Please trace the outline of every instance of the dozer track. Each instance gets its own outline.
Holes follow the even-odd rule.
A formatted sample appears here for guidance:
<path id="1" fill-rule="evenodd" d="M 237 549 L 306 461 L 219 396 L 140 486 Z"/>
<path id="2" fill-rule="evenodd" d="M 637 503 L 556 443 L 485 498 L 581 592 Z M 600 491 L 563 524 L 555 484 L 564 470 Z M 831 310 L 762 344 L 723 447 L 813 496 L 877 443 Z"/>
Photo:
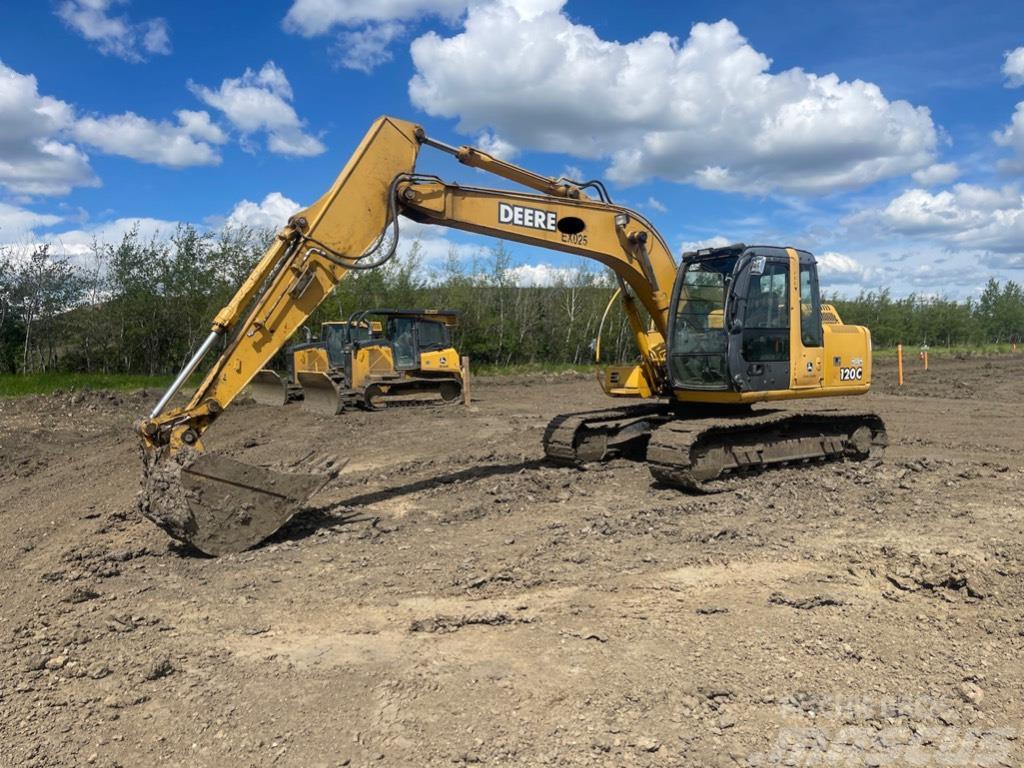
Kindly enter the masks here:
<path id="1" fill-rule="evenodd" d="M 555 417 L 548 425 L 543 436 L 543 444 L 546 456 L 552 462 L 567 466 L 579 466 L 586 463 L 607 460 L 634 446 L 642 450 L 641 442 L 647 438 L 655 427 L 672 419 L 672 412 L 669 406 L 664 404 L 646 404 L 605 410 L 566 414 Z"/>
<path id="2" fill-rule="evenodd" d="M 680 419 L 668 421 L 654 430 L 647 447 L 647 464 L 655 479 L 666 484 L 696 492 L 712 492 L 720 489 L 728 476 L 778 466 L 845 457 L 857 460 L 881 458 L 888 441 L 883 420 L 874 414 L 780 412 L 728 418 Z"/>

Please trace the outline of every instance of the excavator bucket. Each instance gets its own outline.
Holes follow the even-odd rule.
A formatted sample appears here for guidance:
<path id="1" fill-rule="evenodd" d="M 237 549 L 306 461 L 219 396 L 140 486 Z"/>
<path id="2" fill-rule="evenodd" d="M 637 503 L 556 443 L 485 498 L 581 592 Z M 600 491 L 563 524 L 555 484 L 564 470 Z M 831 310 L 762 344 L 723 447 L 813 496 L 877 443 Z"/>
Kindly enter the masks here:
<path id="1" fill-rule="evenodd" d="M 339 467 L 328 473 L 303 474 L 277 471 L 250 465 L 216 454 L 202 454 L 184 447 L 173 456 L 154 457 L 146 451 L 146 471 L 139 506 L 143 515 L 155 523 L 171 536 L 213 556 L 241 552 L 257 544 L 275 532 L 289 520 L 309 497 L 318 491 L 337 474 Z"/>
<path id="2" fill-rule="evenodd" d="M 343 409 L 342 401 L 338 386 L 329 376 L 320 372 L 298 372 L 297 377 L 303 391 L 303 408 L 319 414 L 331 416 L 339 414 Z"/>
<path id="3" fill-rule="evenodd" d="M 275 371 L 268 369 L 262 369 L 256 373 L 248 386 L 251 395 L 256 402 L 264 405 L 277 406 L 284 406 L 288 400 L 288 389 L 287 382 L 280 377 Z"/>

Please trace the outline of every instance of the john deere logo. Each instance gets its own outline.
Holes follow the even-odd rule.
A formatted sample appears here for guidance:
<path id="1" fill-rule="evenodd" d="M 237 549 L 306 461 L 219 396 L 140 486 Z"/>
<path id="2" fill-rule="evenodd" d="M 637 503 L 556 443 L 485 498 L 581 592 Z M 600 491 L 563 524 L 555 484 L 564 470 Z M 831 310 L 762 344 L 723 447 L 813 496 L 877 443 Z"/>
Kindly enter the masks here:
<path id="1" fill-rule="evenodd" d="M 519 226 L 553 232 L 557 231 L 557 214 L 552 211 L 548 211 L 499 202 L 498 207 L 498 215 L 499 223 Z"/>

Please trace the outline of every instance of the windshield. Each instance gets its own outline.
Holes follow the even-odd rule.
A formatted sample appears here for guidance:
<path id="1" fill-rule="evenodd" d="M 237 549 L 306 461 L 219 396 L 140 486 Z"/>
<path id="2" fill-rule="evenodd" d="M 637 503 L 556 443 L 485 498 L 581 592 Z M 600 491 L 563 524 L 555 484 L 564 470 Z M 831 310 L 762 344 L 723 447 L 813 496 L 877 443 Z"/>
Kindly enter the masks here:
<path id="1" fill-rule="evenodd" d="M 726 257 L 704 259 L 690 262 L 685 265 L 674 315 L 671 356 L 671 364 L 674 383 L 684 388 L 705 389 L 720 389 L 728 386 L 727 344 L 724 317 L 726 295 L 737 256 L 731 255 Z"/>
<path id="2" fill-rule="evenodd" d="M 371 339 L 371 330 L 368 321 L 360 321 L 349 326 L 348 331 L 350 341 L 361 341 Z"/>
<path id="3" fill-rule="evenodd" d="M 418 341 L 420 350 L 439 350 L 449 347 L 449 334 L 447 328 L 440 322 L 425 320 L 420 320 L 418 324 Z"/>

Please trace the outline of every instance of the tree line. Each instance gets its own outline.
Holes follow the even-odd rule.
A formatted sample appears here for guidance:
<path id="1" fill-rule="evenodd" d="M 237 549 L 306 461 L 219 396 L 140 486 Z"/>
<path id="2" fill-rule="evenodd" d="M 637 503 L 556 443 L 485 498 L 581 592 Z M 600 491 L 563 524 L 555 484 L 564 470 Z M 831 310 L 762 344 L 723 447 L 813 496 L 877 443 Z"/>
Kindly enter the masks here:
<path id="1" fill-rule="evenodd" d="M 0 249 L 0 374 L 62 371 L 156 375 L 177 372 L 209 331 L 212 316 L 227 302 L 269 245 L 273 232 L 231 227 L 212 234 L 183 224 L 168 238 L 145 239 L 132 230 L 115 243 L 94 243 L 85 255 L 65 256 L 48 244 Z M 452 253 L 439 265 L 427 265 L 420 243 L 415 243 L 379 269 L 351 272 L 306 324 L 315 336 L 321 322 L 344 319 L 357 310 L 375 308 L 431 308 L 460 310 L 461 320 L 453 335 L 458 348 L 476 362 L 503 365 L 526 363 L 585 363 L 592 360 L 591 344 L 615 284 L 608 274 L 583 266 L 561 272 L 550 287 L 519 287 L 511 255 L 502 242 L 466 261 Z M 609 317 L 603 333 L 603 359 L 620 360 L 632 357 L 632 338 L 624 318 L 616 309 Z"/>
<path id="2" fill-rule="evenodd" d="M 1013 280 L 1002 284 L 991 278 L 979 296 L 960 301 L 942 297 L 911 295 L 901 298 L 893 298 L 889 290 L 863 292 L 853 299 L 834 296 L 830 299 L 845 323 L 867 326 L 871 331 L 875 347 L 893 347 L 898 344 L 927 345 L 934 347 L 975 346 L 1024 341 L 1024 288 Z"/>
<path id="3" fill-rule="evenodd" d="M 168 238 L 145 239 L 132 230 L 115 243 L 94 243 L 87 253 L 70 258 L 48 244 L 0 248 L 0 374 L 58 371 L 146 374 L 176 373 L 208 332 L 212 316 L 225 304 L 265 250 L 274 233 L 242 227 L 207 233 L 183 224 Z M 609 273 L 581 260 L 578 267 L 561 271 L 548 286 L 519 286 L 511 254 L 501 241 L 466 261 L 452 253 L 439 265 L 428 265 L 417 242 L 379 269 L 351 273 L 307 323 L 314 334 L 322 321 L 343 319 L 358 309 L 417 307 L 461 310 L 461 321 L 453 336 L 461 351 L 477 362 L 500 365 L 531 363 L 587 363 L 593 359 L 592 343 L 616 283 Z M 845 321 L 870 327 L 877 347 L 899 343 L 953 346 L 1015 341 L 1024 337 L 1024 292 L 1019 284 L 990 281 L 979 297 L 963 301 L 913 295 L 896 299 L 886 290 L 830 299 Z M 602 330 L 602 359 L 627 362 L 635 357 L 631 332 L 616 302 Z"/>

